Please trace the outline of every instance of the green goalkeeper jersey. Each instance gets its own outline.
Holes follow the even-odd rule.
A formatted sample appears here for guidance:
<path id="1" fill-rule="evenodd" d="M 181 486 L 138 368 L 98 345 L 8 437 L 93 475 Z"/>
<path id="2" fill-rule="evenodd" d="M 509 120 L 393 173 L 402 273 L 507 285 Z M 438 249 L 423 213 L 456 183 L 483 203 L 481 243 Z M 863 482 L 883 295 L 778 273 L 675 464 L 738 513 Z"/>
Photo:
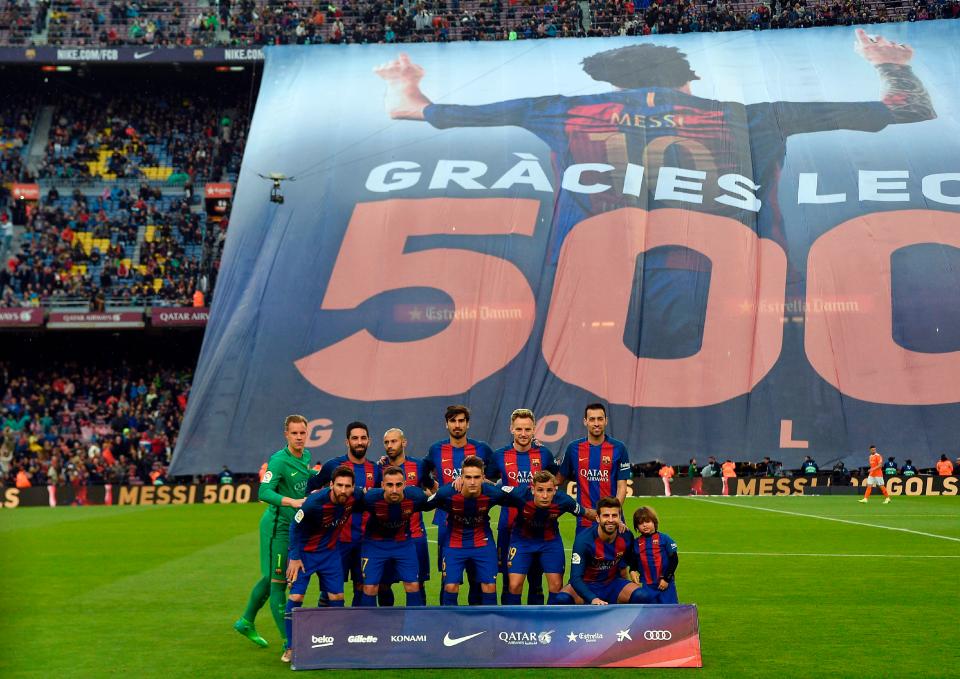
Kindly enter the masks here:
<path id="1" fill-rule="evenodd" d="M 276 529 L 286 532 L 297 510 L 295 507 L 282 506 L 282 497 L 297 499 L 305 498 L 308 478 L 314 473 L 310 468 L 311 456 L 309 451 L 305 450 L 300 458 L 295 456 L 285 447 L 272 455 L 269 460 L 267 470 L 264 475 L 259 488 L 259 500 L 268 504 L 266 514 L 274 518 Z"/>

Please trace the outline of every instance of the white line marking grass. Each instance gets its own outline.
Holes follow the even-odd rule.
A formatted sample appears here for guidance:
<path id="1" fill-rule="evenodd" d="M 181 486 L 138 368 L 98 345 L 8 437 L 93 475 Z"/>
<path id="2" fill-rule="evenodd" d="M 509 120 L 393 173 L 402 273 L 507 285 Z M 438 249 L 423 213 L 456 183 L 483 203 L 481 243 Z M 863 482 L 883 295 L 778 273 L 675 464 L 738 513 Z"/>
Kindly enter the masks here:
<path id="1" fill-rule="evenodd" d="M 960 542 L 960 538 L 931 533 L 904 528 L 862 522 L 814 514 L 810 514 L 750 505 L 739 504 L 693 497 L 688 496 L 687 499 L 730 507 L 770 512 L 801 517 L 818 519 L 859 526 L 875 528 L 908 533 L 928 537 L 956 542 Z"/>

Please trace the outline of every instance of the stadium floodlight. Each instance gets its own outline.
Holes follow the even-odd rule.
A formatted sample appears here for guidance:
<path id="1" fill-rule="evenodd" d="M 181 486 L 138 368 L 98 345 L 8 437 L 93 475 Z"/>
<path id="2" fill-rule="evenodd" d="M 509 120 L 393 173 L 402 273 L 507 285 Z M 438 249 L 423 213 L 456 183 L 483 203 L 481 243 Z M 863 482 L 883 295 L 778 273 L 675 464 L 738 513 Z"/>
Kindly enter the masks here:
<path id="1" fill-rule="evenodd" d="M 284 198 L 281 187 L 281 182 L 286 181 L 294 181 L 297 179 L 291 176 L 289 177 L 281 173 L 272 172 L 266 175 L 258 173 L 259 177 L 272 181 L 272 186 L 269 199 L 272 203 L 284 204 Z"/>

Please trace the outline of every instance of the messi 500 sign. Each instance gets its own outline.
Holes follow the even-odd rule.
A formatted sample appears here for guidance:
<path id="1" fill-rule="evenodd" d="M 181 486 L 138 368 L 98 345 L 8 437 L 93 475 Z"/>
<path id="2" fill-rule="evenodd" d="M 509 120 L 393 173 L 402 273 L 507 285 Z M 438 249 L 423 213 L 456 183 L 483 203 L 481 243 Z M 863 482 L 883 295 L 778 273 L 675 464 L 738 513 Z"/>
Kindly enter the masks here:
<path id="1" fill-rule="evenodd" d="M 450 401 L 466 402 L 473 410 L 471 435 L 503 446 L 510 411 L 522 405 L 554 419 L 559 448 L 578 435 L 584 405 L 599 399 L 610 404 L 611 434 L 626 441 L 634 460 L 688 461 L 692 452 L 748 459 L 771 453 L 793 467 L 807 454 L 859 463 L 870 443 L 930 465 L 960 434 L 960 125 L 953 115 L 960 67 L 950 57 L 960 35 L 953 22 L 745 34 L 732 44 L 708 34 L 643 38 L 410 46 L 408 54 L 386 45 L 346 51 L 320 47 L 267 49 L 266 73 L 246 150 L 214 305 L 174 463 L 175 474 L 230 467 L 253 471 L 279 443 L 278 423 L 292 411 L 329 423 L 336 433 L 350 420 L 363 419 L 376 431 L 400 425 L 414 450 L 422 450 L 443 433 L 441 414 Z M 312 451 L 324 460 L 341 452 L 339 433 Z M 272 173 L 296 178 L 275 189 L 261 178 Z"/>

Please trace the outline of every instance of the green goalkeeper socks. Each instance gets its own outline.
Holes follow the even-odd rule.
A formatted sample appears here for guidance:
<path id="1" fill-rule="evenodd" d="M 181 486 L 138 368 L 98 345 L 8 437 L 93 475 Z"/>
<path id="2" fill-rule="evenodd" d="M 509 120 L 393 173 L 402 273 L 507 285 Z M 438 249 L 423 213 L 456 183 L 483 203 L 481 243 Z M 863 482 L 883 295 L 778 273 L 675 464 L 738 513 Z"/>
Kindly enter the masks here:
<path id="1" fill-rule="evenodd" d="M 255 585 L 252 590 L 245 610 L 242 617 L 251 623 L 253 623 L 257 614 L 267 601 L 270 594 L 270 582 L 268 578 L 261 578 Z"/>
<path id="2" fill-rule="evenodd" d="M 270 608 L 281 637 L 286 641 L 286 629 L 284 617 L 285 617 L 287 599 L 286 592 L 286 583 L 280 582 L 270 582 Z"/>

